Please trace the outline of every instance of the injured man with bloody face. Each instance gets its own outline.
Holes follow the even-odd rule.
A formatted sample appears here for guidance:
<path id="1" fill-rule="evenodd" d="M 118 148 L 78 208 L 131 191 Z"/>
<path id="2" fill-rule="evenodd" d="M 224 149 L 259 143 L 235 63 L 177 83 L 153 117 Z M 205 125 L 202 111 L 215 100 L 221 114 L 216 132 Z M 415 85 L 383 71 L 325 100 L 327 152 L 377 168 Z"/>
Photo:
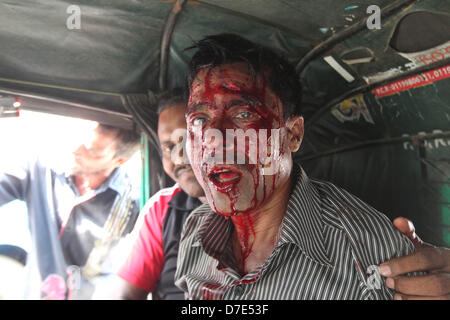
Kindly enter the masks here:
<path id="1" fill-rule="evenodd" d="M 185 223 L 181 240 L 175 281 L 189 299 L 392 299 L 395 291 L 388 289 L 376 266 L 387 260 L 409 254 L 415 250 L 412 242 L 394 228 L 388 218 L 359 199 L 331 183 L 310 179 L 299 164 L 293 163 L 293 155 L 301 146 L 305 124 L 300 114 L 301 88 L 294 70 L 286 61 L 270 50 L 235 35 L 221 34 L 203 39 L 194 46 L 197 50 L 190 64 L 189 86 L 190 94 L 186 111 L 187 131 L 187 153 L 196 177 L 204 190 L 208 202 L 192 213 Z"/>

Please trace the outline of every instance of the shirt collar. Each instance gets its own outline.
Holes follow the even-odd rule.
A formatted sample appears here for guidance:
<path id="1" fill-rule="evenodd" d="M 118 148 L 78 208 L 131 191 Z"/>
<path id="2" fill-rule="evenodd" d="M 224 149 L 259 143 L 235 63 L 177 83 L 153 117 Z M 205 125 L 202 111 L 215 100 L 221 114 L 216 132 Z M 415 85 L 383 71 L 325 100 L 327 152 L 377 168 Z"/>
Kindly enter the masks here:
<path id="1" fill-rule="evenodd" d="M 202 204 L 200 200 L 198 198 L 194 198 L 190 196 L 185 192 L 181 189 L 180 191 L 175 194 L 168 204 L 171 208 L 182 211 L 191 211 L 198 207 Z"/>
<path id="2" fill-rule="evenodd" d="M 294 180 L 294 185 L 287 206 L 287 210 L 280 229 L 280 238 L 279 245 L 285 243 L 294 243 L 309 257 L 319 263 L 324 265 L 331 266 L 329 257 L 326 250 L 327 246 L 324 235 L 324 223 L 321 212 L 321 200 L 320 196 L 301 167 L 295 164 L 293 168 L 292 176 Z"/>
<path id="3" fill-rule="evenodd" d="M 128 175 L 125 170 L 122 169 L 122 167 L 115 168 L 112 172 L 99 188 L 95 190 L 95 195 L 105 191 L 109 188 L 113 190 L 119 194 L 125 194 L 130 187 L 131 189 L 131 182 Z M 60 176 L 65 178 L 65 179 L 72 184 L 72 178 L 71 174 L 63 171 L 59 171 L 55 170 L 55 173 Z M 136 196 L 132 189 L 132 194 L 135 199 Z M 74 185 L 72 186 L 76 189 Z"/>
<path id="4" fill-rule="evenodd" d="M 126 172 L 122 167 L 119 167 L 115 169 L 105 181 L 100 188 L 104 188 L 105 190 L 109 188 L 115 191 L 119 194 L 125 194 L 125 193 L 130 186 L 131 183 L 127 173 Z"/>
<path id="5" fill-rule="evenodd" d="M 231 243 L 230 244 L 233 228 L 231 219 L 227 219 L 223 216 L 209 209 L 204 222 L 201 226 L 197 235 L 197 240 L 194 245 L 198 244 L 202 246 L 204 251 L 210 256 L 218 260 L 218 268 L 221 269 L 235 265 L 235 260 Z"/>

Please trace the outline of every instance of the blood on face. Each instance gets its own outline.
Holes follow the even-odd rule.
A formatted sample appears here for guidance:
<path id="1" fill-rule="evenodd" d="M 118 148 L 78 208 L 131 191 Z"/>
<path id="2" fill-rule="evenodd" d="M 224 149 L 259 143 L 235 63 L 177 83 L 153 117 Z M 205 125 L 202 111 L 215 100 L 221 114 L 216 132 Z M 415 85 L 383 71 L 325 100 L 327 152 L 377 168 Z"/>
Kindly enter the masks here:
<path id="1" fill-rule="evenodd" d="M 286 130 L 282 104 L 278 96 L 269 88 L 266 77 L 262 74 L 252 72 L 246 63 L 233 63 L 210 68 L 201 69 L 192 83 L 187 110 L 187 120 L 188 140 L 187 152 L 196 176 L 205 191 L 208 202 L 214 211 L 225 216 L 244 215 L 260 208 L 271 196 L 281 181 L 289 175 L 291 163 L 285 135 L 281 134 L 281 143 L 277 146 L 270 145 L 271 129 L 279 129 L 283 134 Z M 266 130 L 266 141 L 261 141 L 258 134 L 258 145 L 267 143 L 266 154 L 257 153 L 255 164 L 248 161 L 251 157 L 249 153 L 252 149 L 248 144 L 243 148 L 237 148 L 236 138 L 231 141 L 227 139 L 220 145 L 213 139 L 208 139 L 207 130 L 217 130 L 227 137 L 227 130 Z M 233 150 L 235 159 L 246 159 L 245 163 L 216 163 L 212 161 L 218 148 L 222 148 L 224 155 L 231 146 Z M 274 174 L 264 174 L 266 158 L 271 158 L 276 164 Z M 278 157 L 272 157 L 276 153 Z"/>

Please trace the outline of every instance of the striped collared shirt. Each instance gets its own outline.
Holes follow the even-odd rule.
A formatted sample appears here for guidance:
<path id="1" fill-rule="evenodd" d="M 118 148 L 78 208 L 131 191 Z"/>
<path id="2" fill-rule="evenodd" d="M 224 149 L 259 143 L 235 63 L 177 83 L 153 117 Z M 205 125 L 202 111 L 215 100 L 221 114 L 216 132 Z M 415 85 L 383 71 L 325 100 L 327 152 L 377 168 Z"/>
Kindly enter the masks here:
<path id="1" fill-rule="evenodd" d="M 322 299 L 393 299 L 393 291 L 385 286 L 385 282 L 378 273 L 376 265 L 392 258 L 408 254 L 414 251 L 412 243 L 395 229 L 386 217 L 356 197 L 328 182 L 310 180 L 300 167 L 295 166 L 293 172 L 296 182 L 288 203 L 286 212 L 279 231 L 279 241 L 268 259 L 260 267 L 241 277 L 237 271 L 232 245 L 232 235 L 234 228 L 231 220 L 213 212 L 207 204 L 201 206 L 191 214 L 185 224 L 179 251 L 177 271 L 175 277 L 176 283 L 186 294 L 189 299 Z"/>

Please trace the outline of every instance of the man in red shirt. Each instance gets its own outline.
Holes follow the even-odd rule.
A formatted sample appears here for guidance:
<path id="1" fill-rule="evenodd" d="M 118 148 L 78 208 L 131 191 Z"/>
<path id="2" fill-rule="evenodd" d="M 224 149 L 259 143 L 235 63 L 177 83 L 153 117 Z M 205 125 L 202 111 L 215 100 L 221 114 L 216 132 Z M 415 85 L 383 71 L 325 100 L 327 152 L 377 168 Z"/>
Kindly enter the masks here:
<path id="1" fill-rule="evenodd" d="M 185 164 L 180 153 L 184 149 L 180 146 L 184 140 L 179 138 L 186 132 L 185 105 L 182 89 L 177 88 L 162 95 L 158 103 L 158 135 L 162 151 L 162 159 L 164 170 L 176 183 L 173 187 L 163 189 L 150 198 L 142 211 L 145 215 L 139 235 L 133 246 L 132 251 L 118 274 L 119 278 L 113 291 L 114 298 L 125 299 L 144 299 L 152 292 L 152 299 L 184 299 L 184 294 L 174 283 L 178 245 L 184 221 L 190 213 L 202 203 L 203 191 L 196 179 L 190 166 Z M 174 153 L 178 154 L 174 157 Z"/>

